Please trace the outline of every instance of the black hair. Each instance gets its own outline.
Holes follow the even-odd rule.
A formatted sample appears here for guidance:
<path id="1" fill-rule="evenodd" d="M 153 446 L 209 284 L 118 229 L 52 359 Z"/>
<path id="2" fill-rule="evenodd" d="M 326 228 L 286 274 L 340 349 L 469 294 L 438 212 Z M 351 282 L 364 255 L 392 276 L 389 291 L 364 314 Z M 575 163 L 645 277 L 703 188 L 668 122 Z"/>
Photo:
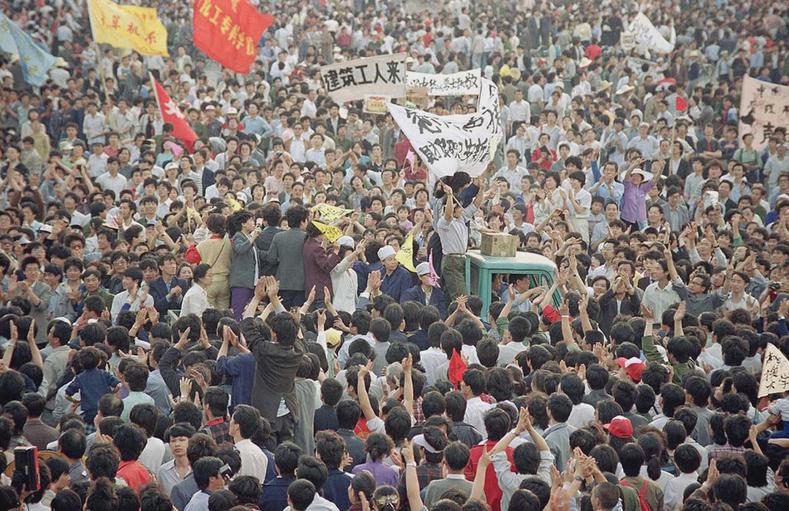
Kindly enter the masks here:
<path id="1" fill-rule="evenodd" d="M 223 461 L 215 456 L 207 456 L 197 460 L 192 466 L 192 471 L 195 482 L 199 489 L 204 490 L 208 487 L 210 478 L 219 475 L 220 469 L 223 465 Z"/>
<path id="2" fill-rule="evenodd" d="M 314 500 L 316 493 L 316 488 L 311 482 L 305 479 L 298 479 L 289 484 L 287 491 L 288 499 L 292 505 L 294 511 L 304 511 Z"/>
<path id="3" fill-rule="evenodd" d="M 111 480 L 115 479 L 121 459 L 116 448 L 109 444 L 94 444 L 88 454 L 85 464 L 85 466 L 92 480 L 94 480 L 105 477 Z"/>
<path id="4" fill-rule="evenodd" d="M 466 445 L 459 441 L 455 441 L 448 444 L 444 449 L 444 459 L 450 470 L 458 471 L 463 469 L 467 465 L 470 455 L 470 450 Z"/>
<path id="5" fill-rule="evenodd" d="M 228 490 L 230 491 L 237 497 L 238 505 L 257 505 L 262 489 L 260 482 L 256 477 L 245 475 L 238 475 L 228 483 Z"/>
<path id="6" fill-rule="evenodd" d="M 493 408 L 484 414 L 484 424 L 489 440 L 497 441 L 504 437 L 510 429 L 511 419 L 508 413 L 499 408 Z"/>
<path id="7" fill-rule="evenodd" d="M 84 455 L 86 448 L 86 437 L 84 432 L 77 429 L 70 429 L 66 431 L 63 431 L 58 439 L 58 445 L 61 452 L 67 457 L 71 459 L 79 459 Z"/>
<path id="8" fill-rule="evenodd" d="M 239 426 L 240 435 L 245 439 L 251 438 L 255 433 L 259 427 L 260 420 L 261 416 L 259 411 L 252 406 L 240 404 L 235 407 L 232 418 L 232 421 Z"/>
<path id="9" fill-rule="evenodd" d="M 361 409 L 358 403 L 353 400 L 347 399 L 339 402 L 336 407 L 336 410 L 339 427 L 345 429 L 353 429 L 361 416 Z"/>
<path id="10" fill-rule="evenodd" d="M 747 499 L 747 484 L 744 478 L 738 475 L 726 474 L 722 474 L 713 482 L 711 491 L 715 501 L 727 504 L 735 509 L 741 504 L 745 503 Z"/>
<path id="11" fill-rule="evenodd" d="M 140 427 L 133 424 L 119 426 L 115 432 L 113 438 L 113 443 L 118 450 L 122 461 L 132 461 L 137 460 L 144 449 L 146 445 L 147 441 L 144 431 Z"/>
<path id="12" fill-rule="evenodd" d="M 624 474 L 628 477 L 635 477 L 639 475 L 640 467 L 644 464 L 645 458 L 644 451 L 638 444 L 632 443 L 628 443 L 621 447 L 619 451 L 619 458 Z"/>
<path id="13" fill-rule="evenodd" d="M 134 406 L 131 410 L 129 416 L 130 422 L 137 425 L 145 431 L 147 437 L 151 437 L 153 436 L 160 413 L 157 407 L 149 403 L 141 403 Z"/>
<path id="14" fill-rule="evenodd" d="M 294 443 L 287 440 L 275 448 L 274 455 L 275 464 L 281 476 L 294 476 L 297 467 L 299 458 L 302 454 L 302 449 Z"/>

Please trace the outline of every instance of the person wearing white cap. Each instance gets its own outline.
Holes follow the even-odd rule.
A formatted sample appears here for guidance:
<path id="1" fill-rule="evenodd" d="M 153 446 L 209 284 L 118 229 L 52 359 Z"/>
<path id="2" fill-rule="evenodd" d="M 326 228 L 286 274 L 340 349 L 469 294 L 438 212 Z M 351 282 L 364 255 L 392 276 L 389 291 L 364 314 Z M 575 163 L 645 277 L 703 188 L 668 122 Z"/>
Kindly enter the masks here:
<path id="1" fill-rule="evenodd" d="M 333 291 L 332 304 L 336 310 L 352 313 L 356 310 L 356 302 L 358 282 L 358 275 L 353 268 L 354 263 L 364 251 L 364 243 L 362 242 L 356 245 L 353 238 L 349 236 L 342 236 L 336 241 L 339 248 L 338 255 L 341 259 L 339 263 L 332 269 L 330 273 Z"/>
<path id="2" fill-rule="evenodd" d="M 447 318 L 447 303 L 446 296 L 442 290 L 434 285 L 431 276 L 430 266 L 428 262 L 422 262 L 415 267 L 420 283 L 408 289 L 403 293 L 402 302 L 414 301 L 423 305 L 431 305 L 437 308 L 442 319 Z"/>
<path id="3" fill-rule="evenodd" d="M 395 301 L 400 302 L 403 294 L 412 284 L 412 277 L 409 271 L 400 265 L 396 258 L 396 250 L 392 247 L 387 245 L 380 248 L 377 254 L 383 265 L 384 274 L 381 278 L 380 285 L 380 292 L 393 298 Z"/>

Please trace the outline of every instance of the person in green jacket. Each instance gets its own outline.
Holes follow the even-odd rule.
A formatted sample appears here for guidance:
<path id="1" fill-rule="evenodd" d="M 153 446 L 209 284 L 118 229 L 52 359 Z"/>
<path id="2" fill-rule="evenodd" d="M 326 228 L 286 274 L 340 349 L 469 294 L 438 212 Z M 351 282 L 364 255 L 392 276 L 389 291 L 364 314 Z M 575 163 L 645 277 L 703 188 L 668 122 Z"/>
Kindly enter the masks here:
<path id="1" fill-rule="evenodd" d="M 698 369 L 696 363 L 691 359 L 691 355 L 693 347 L 690 340 L 684 336 L 682 325 L 686 310 L 686 304 L 683 300 L 678 306 L 674 315 L 674 334 L 667 343 L 666 347 L 668 354 L 668 359 L 672 382 L 681 385 L 685 375 Z M 663 364 L 665 360 L 655 345 L 653 333 L 653 326 L 654 316 L 651 310 L 642 304 L 643 315 L 646 322 L 642 344 L 642 350 L 647 360 Z"/>

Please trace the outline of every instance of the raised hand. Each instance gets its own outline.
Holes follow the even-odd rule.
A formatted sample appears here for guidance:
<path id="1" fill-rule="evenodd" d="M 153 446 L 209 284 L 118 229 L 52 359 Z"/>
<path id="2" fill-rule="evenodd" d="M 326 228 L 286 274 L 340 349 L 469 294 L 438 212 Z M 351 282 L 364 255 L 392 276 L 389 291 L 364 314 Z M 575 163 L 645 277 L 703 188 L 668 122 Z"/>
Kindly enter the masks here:
<path id="1" fill-rule="evenodd" d="M 675 312 L 674 319 L 676 321 L 682 321 L 686 315 L 687 306 L 685 301 L 682 301 L 678 306 Z"/>
<path id="2" fill-rule="evenodd" d="M 182 350 L 185 348 L 188 342 L 191 329 L 191 327 L 187 327 L 179 336 L 179 339 L 175 346 L 177 349 Z"/>

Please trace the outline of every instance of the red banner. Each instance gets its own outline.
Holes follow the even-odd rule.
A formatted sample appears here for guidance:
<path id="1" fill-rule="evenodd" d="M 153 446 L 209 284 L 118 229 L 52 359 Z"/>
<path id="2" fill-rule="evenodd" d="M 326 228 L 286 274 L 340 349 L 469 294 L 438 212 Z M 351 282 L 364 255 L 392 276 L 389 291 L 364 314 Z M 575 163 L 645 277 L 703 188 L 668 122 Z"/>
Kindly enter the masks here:
<path id="1" fill-rule="evenodd" d="M 191 153 L 194 143 L 198 138 L 183 114 L 175 103 L 167 93 L 162 85 L 152 77 L 150 77 L 155 87 L 155 93 L 161 116 L 164 123 L 168 123 L 173 125 L 173 137 L 181 141 L 186 145 L 187 148 Z"/>
<path id="2" fill-rule="evenodd" d="M 207 55 L 229 69 L 242 74 L 248 72 L 257 55 L 257 44 L 262 34 L 273 22 L 273 16 L 266 14 L 261 14 L 247 0 L 195 0 L 193 34 L 195 45 Z"/>

